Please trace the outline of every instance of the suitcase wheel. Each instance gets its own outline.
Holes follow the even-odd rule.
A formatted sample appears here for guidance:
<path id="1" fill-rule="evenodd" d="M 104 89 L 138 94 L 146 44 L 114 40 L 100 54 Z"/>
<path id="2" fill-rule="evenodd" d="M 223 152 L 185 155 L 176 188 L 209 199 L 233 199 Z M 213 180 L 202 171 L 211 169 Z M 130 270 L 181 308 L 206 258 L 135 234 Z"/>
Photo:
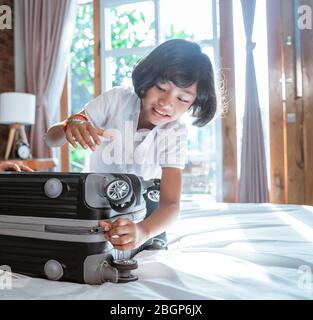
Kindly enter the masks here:
<path id="1" fill-rule="evenodd" d="M 108 184 L 105 189 L 105 195 L 110 203 L 115 205 L 119 205 L 123 204 L 127 202 L 132 198 L 133 192 L 131 186 L 128 182 L 128 181 L 121 179 L 115 179 Z"/>
<path id="2" fill-rule="evenodd" d="M 115 260 L 111 262 L 111 266 L 114 267 L 118 270 L 118 283 L 125 283 L 138 280 L 138 277 L 132 274 L 131 275 L 131 271 L 138 268 L 138 265 L 136 260 L 132 259 L 126 259 L 124 260 Z"/>
<path id="3" fill-rule="evenodd" d="M 115 267 L 119 270 L 133 270 L 138 268 L 138 264 L 136 260 L 132 259 L 127 259 L 123 260 L 112 260 L 114 261 L 110 264 L 114 267 Z"/>
<path id="4" fill-rule="evenodd" d="M 158 186 L 153 186 L 149 188 L 148 187 L 147 193 L 147 197 L 150 201 L 155 202 L 159 202 L 160 198 L 160 187 Z"/>

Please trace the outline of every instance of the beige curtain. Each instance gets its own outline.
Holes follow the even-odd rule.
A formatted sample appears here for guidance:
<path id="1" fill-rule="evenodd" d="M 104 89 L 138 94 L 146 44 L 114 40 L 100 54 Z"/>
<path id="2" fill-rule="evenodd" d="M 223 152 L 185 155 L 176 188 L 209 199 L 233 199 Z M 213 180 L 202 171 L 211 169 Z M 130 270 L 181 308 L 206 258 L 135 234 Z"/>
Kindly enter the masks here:
<path id="1" fill-rule="evenodd" d="M 267 175 L 264 141 L 261 114 L 257 86 L 253 53 L 256 44 L 252 42 L 252 36 L 254 20 L 256 0 L 241 0 L 246 38 L 246 77 L 245 100 L 245 110 L 243 124 L 243 134 L 241 160 L 241 168 L 239 184 L 239 202 L 259 203 L 264 202 L 269 202 Z"/>
<path id="2" fill-rule="evenodd" d="M 33 158 L 42 158 L 51 157 L 52 153 L 51 149 L 45 145 L 43 138 L 48 126 L 47 115 L 46 110 L 49 110 L 47 103 L 47 97 L 54 69 L 56 65 L 57 57 L 59 51 L 62 32 L 70 5 L 70 0 L 23 0 L 24 31 L 25 47 L 26 92 L 36 94 L 36 116 L 35 125 L 31 127 L 30 138 L 30 142 L 32 149 Z"/>

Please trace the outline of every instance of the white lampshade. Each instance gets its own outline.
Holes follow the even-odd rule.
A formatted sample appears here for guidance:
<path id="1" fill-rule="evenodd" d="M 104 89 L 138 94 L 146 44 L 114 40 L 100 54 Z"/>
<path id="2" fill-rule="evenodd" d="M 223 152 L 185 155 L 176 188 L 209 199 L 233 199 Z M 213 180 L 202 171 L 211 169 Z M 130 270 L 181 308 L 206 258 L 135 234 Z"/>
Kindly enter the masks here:
<path id="1" fill-rule="evenodd" d="M 35 123 L 36 98 L 35 95 L 26 93 L 9 92 L 0 94 L 0 124 L 13 124 L 18 123 L 16 124 L 30 125 Z"/>

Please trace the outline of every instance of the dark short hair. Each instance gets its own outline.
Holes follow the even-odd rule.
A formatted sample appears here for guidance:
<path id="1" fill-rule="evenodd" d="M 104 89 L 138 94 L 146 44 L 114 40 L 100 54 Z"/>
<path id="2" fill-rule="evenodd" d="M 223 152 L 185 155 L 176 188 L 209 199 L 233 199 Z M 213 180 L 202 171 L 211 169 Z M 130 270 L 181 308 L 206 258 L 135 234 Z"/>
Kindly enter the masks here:
<path id="1" fill-rule="evenodd" d="M 213 70 L 211 61 L 207 55 L 201 52 L 200 46 L 196 43 L 180 39 L 174 39 L 165 42 L 160 45 L 144 58 L 138 62 L 133 71 L 132 78 L 135 92 L 140 98 L 144 97 L 146 91 L 155 85 L 158 81 L 171 81 L 177 86 L 181 88 L 185 88 L 197 82 L 197 96 L 192 106 L 192 116 L 196 118 L 193 124 L 199 127 L 206 125 L 215 115 L 217 103 L 216 96 Z"/>

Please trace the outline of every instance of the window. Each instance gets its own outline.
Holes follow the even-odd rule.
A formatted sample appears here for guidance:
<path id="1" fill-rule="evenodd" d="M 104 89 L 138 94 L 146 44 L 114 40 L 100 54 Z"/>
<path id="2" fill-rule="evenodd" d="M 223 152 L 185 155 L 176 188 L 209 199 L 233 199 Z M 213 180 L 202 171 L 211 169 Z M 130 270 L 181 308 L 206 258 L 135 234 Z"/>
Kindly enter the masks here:
<path id="1" fill-rule="evenodd" d="M 199 43 L 204 51 L 210 58 L 214 66 L 218 66 L 218 53 L 217 10 L 217 1 L 197 0 L 190 1 L 172 0 L 150 0 L 138 1 L 116 0 L 101 1 L 101 86 L 103 92 L 117 85 L 131 85 L 131 72 L 136 62 L 151 51 L 163 41 L 174 38 L 181 38 L 195 41 Z M 199 129 L 191 125 L 192 118 L 187 116 L 185 119 L 189 127 L 188 150 L 188 160 L 184 173 L 183 193 L 204 193 L 211 195 L 213 199 L 219 198 L 221 186 L 221 148 L 217 149 L 217 141 L 219 126 L 218 121 L 213 122 L 204 128 Z"/>
<path id="2" fill-rule="evenodd" d="M 174 38 L 181 38 L 196 41 L 210 58 L 218 71 L 218 41 L 217 0 L 195 0 L 191 1 L 173 0 L 100 0 L 100 16 L 101 28 L 100 32 L 101 48 L 101 91 L 104 92 L 117 85 L 131 86 L 131 73 L 136 62 L 151 51 L 163 41 Z M 191 125 L 192 117 L 185 117 L 189 128 L 188 149 L 188 160 L 184 173 L 183 193 L 191 194 L 200 193 L 211 195 L 212 199 L 220 199 L 222 185 L 221 158 L 222 147 L 217 140 L 221 139 L 220 126 L 220 118 L 200 129 Z M 76 30 L 71 53 L 70 87 L 71 91 L 71 112 L 78 112 L 86 102 L 93 98 L 94 88 L 93 80 L 94 72 L 94 64 L 93 53 L 94 47 L 93 24 L 93 1 L 79 0 Z M 88 151 L 79 148 L 71 150 L 72 171 L 79 171 L 83 168 L 85 159 Z M 214 76 L 218 77 L 218 72 L 216 71 Z"/>

